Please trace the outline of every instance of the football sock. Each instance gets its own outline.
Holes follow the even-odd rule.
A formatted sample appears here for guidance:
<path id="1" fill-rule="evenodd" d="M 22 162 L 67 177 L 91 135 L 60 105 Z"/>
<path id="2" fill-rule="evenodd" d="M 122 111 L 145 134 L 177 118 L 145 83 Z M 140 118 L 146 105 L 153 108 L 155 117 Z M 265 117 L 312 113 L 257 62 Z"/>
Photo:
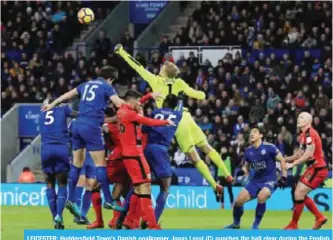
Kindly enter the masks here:
<path id="1" fill-rule="evenodd" d="M 127 215 L 124 223 L 129 222 L 127 223 L 133 224 L 130 226 L 128 227 L 135 228 L 137 224 L 138 225 L 140 220 L 141 214 L 141 204 L 138 195 L 135 193 L 133 193 L 130 198 L 128 213 Z"/>
<path id="2" fill-rule="evenodd" d="M 69 190 L 68 195 L 68 201 L 72 202 L 73 204 L 75 201 L 75 192 L 77 183 L 79 178 L 80 170 L 82 168 L 79 168 L 73 165 L 71 165 L 69 173 L 68 186 Z"/>
<path id="3" fill-rule="evenodd" d="M 97 168 L 96 166 L 96 178 L 97 180 L 100 184 L 104 197 L 105 201 L 111 204 L 112 200 L 111 194 L 109 186 L 109 181 L 107 175 L 106 167 L 102 166 L 98 166 Z"/>
<path id="4" fill-rule="evenodd" d="M 209 157 L 212 161 L 218 168 L 218 169 L 222 169 L 224 173 L 226 176 L 230 176 L 230 174 L 224 163 L 224 162 L 218 152 L 214 149 L 208 154 Z"/>
<path id="5" fill-rule="evenodd" d="M 129 210 L 131 198 L 132 194 L 133 196 L 134 190 L 135 189 L 131 188 L 126 196 L 126 197 L 123 203 L 123 207 L 125 211 L 123 212 L 121 212 L 120 217 L 122 219 L 124 219 L 127 214 L 127 213 Z"/>
<path id="6" fill-rule="evenodd" d="M 87 214 L 89 210 L 91 203 L 91 198 L 92 192 L 89 190 L 85 190 L 85 192 L 83 196 L 81 211 L 81 215 L 82 217 L 86 217 Z"/>
<path id="7" fill-rule="evenodd" d="M 149 194 L 141 194 L 138 196 L 141 204 L 141 212 L 143 221 L 147 222 L 148 226 L 148 228 L 152 228 L 156 226 L 157 225 L 155 215 L 154 210 L 152 206 L 151 195 Z"/>
<path id="8" fill-rule="evenodd" d="M 117 219 L 121 216 L 121 212 L 114 210 L 113 211 L 113 218 L 117 218 Z M 122 202 L 118 199 L 116 201 L 118 206 L 122 206 Z"/>
<path id="9" fill-rule="evenodd" d="M 255 216 L 255 222 L 256 224 L 260 224 L 261 221 L 266 210 L 266 203 L 257 203 L 256 211 Z"/>
<path id="10" fill-rule="evenodd" d="M 84 188 L 80 186 L 77 186 L 75 192 L 75 200 L 76 204 L 79 208 L 80 209 L 81 209 L 82 195 Z"/>
<path id="11" fill-rule="evenodd" d="M 242 206 L 234 206 L 233 211 L 234 224 L 237 225 L 241 224 L 240 223 L 241 218 L 244 212 L 244 207 Z"/>
<path id="12" fill-rule="evenodd" d="M 304 200 L 296 200 L 295 203 L 293 212 L 292 221 L 295 224 L 297 224 L 302 213 L 304 206 Z"/>
<path id="13" fill-rule="evenodd" d="M 58 189 L 57 204 L 57 215 L 60 215 L 58 216 L 62 217 L 62 214 L 65 207 L 67 196 L 67 186 L 63 187 L 59 187 Z"/>
<path id="14" fill-rule="evenodd" d="M 320 212 L 315 203 L 310 197 L 306 196 L 304 200 L 304 203 L 305 205 L 308 209 L 316 218 L 317 219 L 322 217 L 323 216 Z"/>
<path id="15" fill-rule="evenodd" d="M 195 165 L 195 166 L 202 176 L 206 179 L 213 189 L 215 189 L 217 185 L 217 184 L 210 171 L 207 165 L 201 160 L 199 160 Z"/>
<path id="16" fill-rule="evenodd" d="M 57 196 L 54 188 L 47 188 L 46 190 L 46 194 L 50 210 L 52 214 L 53 218 L 57 215 L 57 205 L 56 207 Z"/>
<path id="17" fill-rule="evenodd" d="M 101 195 L 99 191 L 93 191 L 92 194 L 92 203 L 96 216 L 96 221 L 99 223 L 103 223 L 102 210 L 102 202 Z"/>
<path id="18" fill-rule="evenodd" d="M 168 192 L 160 191 L 158 196 L 156 200 L 155 212 L 155 216 L 157 223 L 164 209 L 168 195 Z"/>

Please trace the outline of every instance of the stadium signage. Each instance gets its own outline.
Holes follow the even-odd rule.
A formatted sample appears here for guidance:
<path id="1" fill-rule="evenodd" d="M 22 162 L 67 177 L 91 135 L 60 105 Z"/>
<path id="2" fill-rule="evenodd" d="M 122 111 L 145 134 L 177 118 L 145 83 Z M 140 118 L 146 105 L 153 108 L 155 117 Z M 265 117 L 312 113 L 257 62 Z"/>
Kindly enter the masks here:
<path id="1" fill-rule="evenodd" d="M 40 105 L 22 105 L 20 106 L 19 107 L 19 137 L 34 137 L 38 135 L 39 133 L 39 121 L 40 109 Z"/>
<path id="2" fill-rule="evenodd" d="M 151 22 L 162 10 L 166 5 L 168 1 L 131 1 L 129 2 L 130 8 L 130 19 L 132 23 L 137 24 L 147 24 Z"/>
<path id="3" fill-rule="evenodd" d="M 209 209 L 220 209 L 220 203 L 215 201 L 217 200 L 210 187 L 198 187 L 176 186 L 171 186 L 170 193 L 166 203 L 166 208 L 174 208 Z M 46 186 L 43 184 L 12 184 L 2 184 L 0 195 L 0 206 L 47 206 L 46 191 Z M 267 208 L 270 210 L 289 210 L 292 206 L 292 202 L 289 189 L 284 190 L 277 190 L 267 203 Z M 332 207 L 332 189 L 326 188 L 320 188 L 322 189 L 317 189 L 310 194 L 314 199 L 321 211 L 331 211 Z M 252 201 L 245 205 L 245 209 L 256 209 L 256 201 Z M 155 205 L 154 199 L 155 199 L 159 192 L 159 187 L 153 185 L 153 205 Z M 233 190 L 235 196 L 240 192 L 241 188 L 239 187 L 234 187 Z M 230 209 L 231 207 L 228 201 L 225 201 L 225 208 Z M 227 195 L 225 199 L 229 199 Z M 280 200 L 284 198 L 284 202 Z"/>

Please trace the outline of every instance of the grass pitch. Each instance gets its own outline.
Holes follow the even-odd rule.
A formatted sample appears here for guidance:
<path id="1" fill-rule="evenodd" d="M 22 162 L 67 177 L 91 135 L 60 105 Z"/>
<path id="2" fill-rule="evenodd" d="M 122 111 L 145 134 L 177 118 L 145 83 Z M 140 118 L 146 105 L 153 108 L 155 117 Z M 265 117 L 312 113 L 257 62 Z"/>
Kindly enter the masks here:
<path id="1" fill-rule="evenodd" d="M 8 240 L 18 240 L 23 239 L 24 233 L 24 229 L 53 229 L 52 220 L 48 207 L 17 207 L 1 206 L 1 239 Z M 220 229 L 224 226 L 232 222 L 232 210 L 208 210 L 204 209 L 200 210 L 184 209 L 166 209 L 161 218 L 160 223 L 163 229 Z M 261 224 L 261 229 L 281 229 L 287 225 L 291 218 L 292 211 L 267 211 Z M 311 229 L 314 223 L 314 217 L 308 212 L 303 212 L 299 226 L 302 229 Z M 250 209 L 243 214 L 241 229 L 250 229 L 254 219 L 254 211 Z M 72 215 L 65 209 L 64 216 L 65 229 L 84 229 L 87 227 L 74 224 Z M 323 229 L 332 229 L 332 212 L 324 212 L 329 220 Z M 108 229 L 107 223 L 112 216 L 112 211 L 108 210 L 104 210 L 105 229 Z M 94 221 L 93 209 L 90 209 L 88 216 L 90 221 Z"/>

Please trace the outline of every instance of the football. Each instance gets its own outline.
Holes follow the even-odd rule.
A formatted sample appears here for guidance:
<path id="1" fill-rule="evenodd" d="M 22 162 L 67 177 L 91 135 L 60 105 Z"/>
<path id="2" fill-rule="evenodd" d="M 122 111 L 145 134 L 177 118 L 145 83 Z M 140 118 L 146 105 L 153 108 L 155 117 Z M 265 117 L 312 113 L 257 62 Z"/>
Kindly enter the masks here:
<path id="1" fill-rule="evenodd" d="M 78 16 L 78 21 L 82 24 L 90 24 L 94 19 L 94 12 L 89 8 L 82 8 L 78 11 L 77 18 Z"/>

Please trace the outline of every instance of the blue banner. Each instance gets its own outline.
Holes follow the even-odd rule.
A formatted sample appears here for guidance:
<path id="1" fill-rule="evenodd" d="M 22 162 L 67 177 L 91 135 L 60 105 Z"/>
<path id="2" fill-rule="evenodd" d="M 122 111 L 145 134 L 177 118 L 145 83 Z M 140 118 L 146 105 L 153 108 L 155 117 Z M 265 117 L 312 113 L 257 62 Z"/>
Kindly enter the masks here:
<path id="1" fill-rule="evenodd" d="M 177 176 L 178 180 L 178 185 L 185 186 L 207 186 L 209 185 L 207 181 L 202 176 L 198 171 L 196 168 L 174 168 L 173 171 L 176 176 Z M 215 170 L 214 169 L 210 169 L 210 171 L 214 177 L 215 174 Z"/>
<path id="2" fill-rule="evenodd" d="M 39 133 L 39 125 L 40 105 L 23 105 L 19 107 L 19 137 L 34 137 L 38 135 Z"/>
<path id="3" fill-rule="evenodd" d="M 105 240 L 180 240 L 328 240 L 332 239 L 332 230 L 322 230 L 318 231 L 314 230 L 295 230 L 291 231 L 271 230 L 259 230 L 261 231 L 251 230 L 242 231 L 236 230 L 163 230 L 159 231 L 149 230 L 119 230 L 115 231 L 95 230 L 94 231 L 88 230 L 24 230 L 25 240 Z"/>
<path id="4" fill-rule="evenodd" d="M 131 1 L 129 2 L 130 8 L 130 21 L 135 24 L 147 24 L 151 22 L 162 10 L 164 8 L 168 1 Z"/>
<path id="5" fill-rule="evenodd" d="M 199 187 L 171 186 L 169 195 L 166 202 L 166 208 L 175 208 L 186 209 L 190 208 L 195 209 L 219 209 L 221 205 L 216 200 L 213 190 L 209 187 Z M 47 206 L 46 192 L 46 188 L 45 184 L 1 184 L 0 201 L 0 206 Z M 290 188 L 283 190 L 277 190 L 267 202 L 267 209 L 272 210 L 289 210 L 293 207 Z M 332 189 L 324 188 L 313 190 L 310 194 L 321 211 L 332 211 Z M 152 186 L 153 204 L 155 207 L 155 199 L 159 192 L 159 186 Z M 255 200 L 245 204 L 245 209 L 255 209 L 257 204 Z M 241 187 L 233 187 L 233 193 L 235 197 L 240 193 Z M 230 209 L 231 207 L 229 201 L 225 200 L 225 208 Z M 225 198 L 229 199 L 227 191 L 225 191 Z"/>

